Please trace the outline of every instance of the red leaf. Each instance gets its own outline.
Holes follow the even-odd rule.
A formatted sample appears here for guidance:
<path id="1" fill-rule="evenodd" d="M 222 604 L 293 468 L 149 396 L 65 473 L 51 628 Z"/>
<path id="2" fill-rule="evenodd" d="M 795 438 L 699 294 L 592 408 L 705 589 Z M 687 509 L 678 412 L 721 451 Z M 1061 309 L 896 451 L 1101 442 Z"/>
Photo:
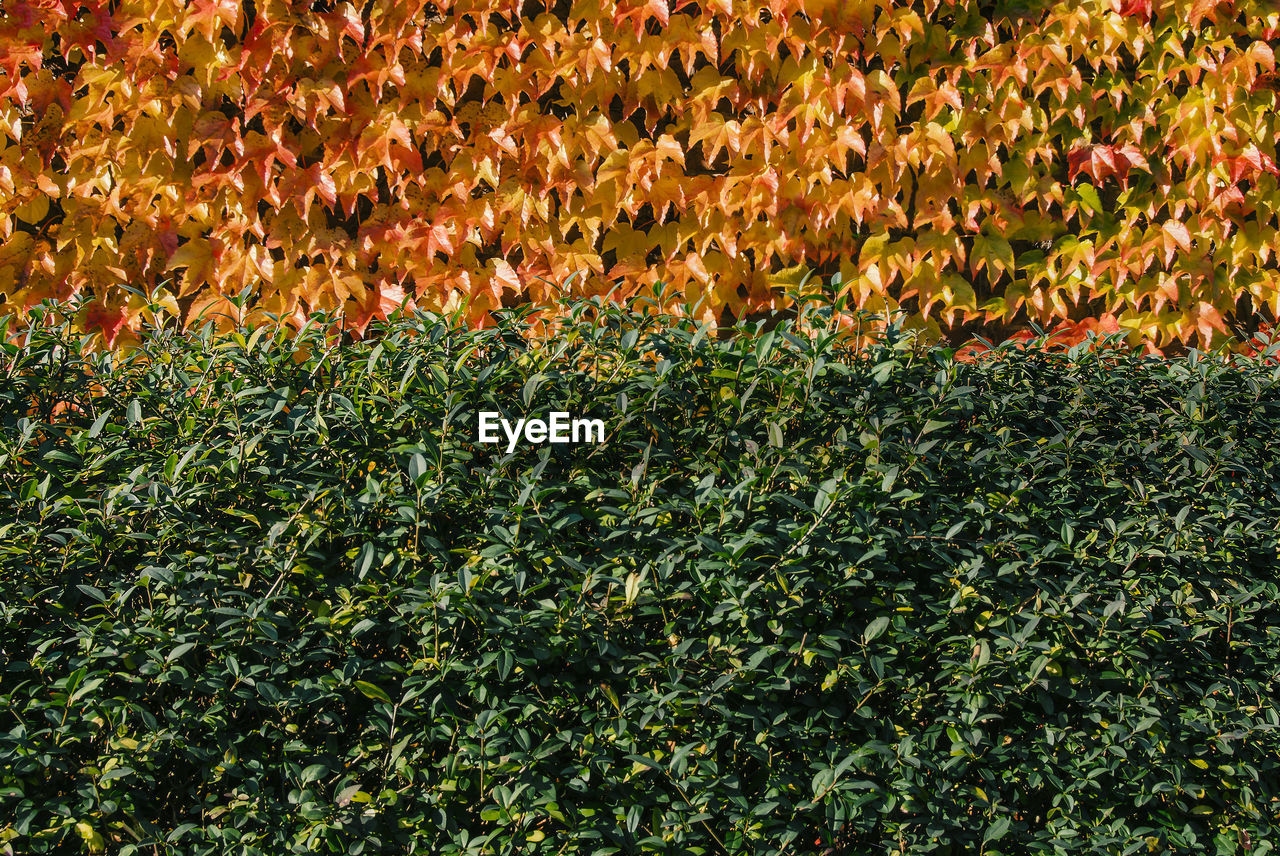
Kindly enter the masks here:
<path id="1" fill-rule="evenodd" d="M 307 169 L 306 176 L 312 183 L 312 188 L 307 191 L 304 198 L 304 207 L 309 207 L 311 196 L 318 194 L 328 207 L 334 208 L 337 200 L 335 183 L 331 176 L 321 168 L 320 164 L 316 163 Z"/>
<path id="2" fill-rule="evenodd" d="M 87 309 L 84 322 L 86 330 L 101 330 L 108 346 L 113 345 L 114 341 L 127 319 L 127 310 L 123 306 L 117 309 L 108 309 L 100 299 L 90 303 Z"/>
<path id="3" fill-rule="evenodd" d="M 1231 182 L 1235 183 L 1245 176 L 1252 178 L 1263 172 L 1268 172 L 1274 175 L 1280 175 L 1274 160 L 1268 155 L 1260 150 L 1256 145 L 1251 143 L 1240 155 L 1232 158 L 1222 158 L 1230 163 L 1231 169 Z"/>
<path id="4" fill-rule="evenodd" d="M 1116 173 L 1117 169 L 1114 147 L 1107 145 L 1094 146 L 1092 156 L 1094 175 L 1096 183 Z"/>
<path id="5" fill-rule="evenodd" d="M 402 286 L 393 284 L 379 284 L 377 291 L 379 304 L 378 309 L 378 316 L 385 320 L 390 314 L 398 310 L 406 297 L 406 292 Z M 411 298 L 405 308 L 413 308 L 413 302 Z"/>
<path id="6" fill-rule="evenodd" d="M 1150 167 L 1144 155 L 1132 144 L 1127 144 L 1116 150 L 1118 168 L 1122 178 L 1130 168 L 1140 167 L 1150 173 Z"/>
<path id="7" fill-rule="evenodd" d="M 1152 0 L 1120 0 L 1118 13 L 1123 16 L 1130 16 L 1137 17 L 1149 20 L 1152 16 L 1153 8 Z"/>
<path id="8" fill-rule="evenodd" d="M 1090 147 L 1085 146 L 1073 149 L 1068 153 L 1069 183 L 1074 183 L 1076 177 L 1085 167 L 1090 161 Z"/>
<path id="9" fill-rule="evenodd" d="M 1076 176 L 1082 172 L 1090 177 L 1095 185 L 1099 185 L 1108 178 L 1115 176 L 1124 182 L 1130 169 L 1138 166 L 1148 171 L 1151 169 L 1146 159 L 1137 148 L 1129 143 L 1118 148 L 1111 145 L 1082 146 L 1068 152 L 1069 182 L 1074 183 Z"/>
<path id="10" fill-rule="evenodd" d="M 157 240 L 166 257 L 170 257 L 177 251 L 178 247 L 179 235 L 167 218 L 165 218 L 157 232 Z"/>
<path id="11" fill-rule="evenodd" d="M 403 286 L 382 282 L 376 285 L 374 289 L 367 290 L 357 312 L 346 317 L 349 327 L 363 336 L 369 324 L 374 320 L 387 320 L 390 314 L 398 310 L 406 297 Z M 411 299 L 405 307 L 410 308 L 414 305 Z"/>
<path id="12" fill-rule="evenodd" d="M 987 354 L 992 350 L 989 346 L 977 341 L 970 341 L 965 344 L 955 352 L 955 360 L 968 363 L 976 362 L 982 357 Z"/>
<path id="13" fill-rule="evenodd" d="M 365 29 L 358 10 L 351 3 L 344 3 L 339 7 L 338 15 L 343 25 L 342 34 L 349 36 L 358 43 L 363 44 L 365 37 Z"/>

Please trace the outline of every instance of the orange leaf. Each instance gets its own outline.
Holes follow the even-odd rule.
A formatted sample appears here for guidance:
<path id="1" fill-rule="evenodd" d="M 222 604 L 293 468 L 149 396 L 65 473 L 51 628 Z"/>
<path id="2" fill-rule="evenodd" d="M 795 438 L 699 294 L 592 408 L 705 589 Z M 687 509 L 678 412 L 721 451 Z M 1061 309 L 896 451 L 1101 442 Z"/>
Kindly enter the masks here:
<path id="1" fill-rule="evenodd" d="M 1170 237 L 1183 252 L 1188 252 L 1191 248 L 1191 236 L 1186 226 L 1179 221 L 1170 220 L 1165 222 L 1162 228 L 1166 235 Z"/>
<path id="2" fill-rule="evenodd" d="M 687 268 L 699 282 L 705 285 L 710 280 L 710 275 L 702 260 L 697 254 L 690 252 L 685 257 L 685 264 Z"/>
<path id="3" fill-rule="evenodd" d="M 322 170 L 318 164 L 311 167 L 315 175 L 315 190 L 328 207 L 333 208 L 336 204 L 337 200 L 336 191 L 336 185 L 332 177 Z"/>
<path id="4" fill-rule="evenodd" d="M 214 281 L 217 258 L 215 248 L 209 239 L 202 238 L 193 238 L 174 252 L 169 259 L 165 268 L 166 272 L 185 267 L 182 286 L 179 291 L 180 298 L 193 292 L 205 283 Z"/>
<path id="5" fill-rule="evenodd" d="M 127 319 L 127 308 L 123 306 L 115 309 L 108 308 L 99 298 L 88 305 L 84 320 L 85 330 L 101 330 L 108 346 L 112 346 L 120 330 L 124 325 Z"/>
<path id="6" fill-rule="evenodd" d="M 492 259 L 490 264 L 494 272 L 491 282 L 492 292 L 496 300 L 500 301 L 504 290 L 509 288 L 517 295 L 523 294 L 524 286 L 514 268 L 504 259 Z"/>
<path id="7" fill-rule="evenodd" d="M 1212 341 L 1214 332 L 1229 333 L 1221 313 L 1211 304 L 1202 301 L 1197 304 L 1195 312 L 1196 327 L 1205 343 Z"/>

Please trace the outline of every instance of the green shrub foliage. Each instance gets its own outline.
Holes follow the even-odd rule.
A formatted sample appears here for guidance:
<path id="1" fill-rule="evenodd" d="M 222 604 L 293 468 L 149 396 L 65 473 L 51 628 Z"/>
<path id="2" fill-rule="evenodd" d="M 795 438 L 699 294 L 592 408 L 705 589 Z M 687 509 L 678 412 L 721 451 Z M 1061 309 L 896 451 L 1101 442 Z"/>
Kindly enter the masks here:
<path id="1" fill-rule="evenodd" d="M 819 321 L 718 336 L 692 324 L 579 304 L 552 345 L 530 346 L 516 314 L 483 331 L 426 315 L 393 321 L 367 342 L 332 342 L 315 327 L 295 339 L 158 332 L 133 354 L 86 355 L 52 314 L 0 356 L 0 836 L 13 852 L 214 853 L 952 853 L 1267 853 L 1277 839 L 1280 522 L 1280 372 L 1262 359 L 1152 359 L 1103 347 L 1052 353 L 1008 347 L 974 363 L 890 333 L 869 351 L 841 352 Z M 607 422 L 604 444 L 504 447 L 477 444 L 478 411 L 518 414 L 563 410 Z"/>

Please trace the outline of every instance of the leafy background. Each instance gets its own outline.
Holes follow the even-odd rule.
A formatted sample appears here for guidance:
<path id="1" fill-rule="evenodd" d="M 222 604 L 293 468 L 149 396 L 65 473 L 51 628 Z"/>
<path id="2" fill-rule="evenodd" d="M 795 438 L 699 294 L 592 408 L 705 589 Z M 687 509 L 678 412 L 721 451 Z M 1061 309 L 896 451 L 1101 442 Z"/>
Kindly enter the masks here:
<path id="1" fill-rule="evenodd" d="M 624 297 L 664 281 L 707 316 L 730 321 L 787 303 L 780 290 L 814 274 L 867 310 L 906 309 L 913 324 L 957 343 L 976 331 L 996 340 L 1035 321 L 1074 342 L 1090 330 L 1121 332 L 1152 349 L 1218 345 L 1232 332 L 1242 340 L 1277 317 L 1276 45 L 1280 11 L 1256 0 L 1005 0 L 986 2 L 786 0 L 479 2 L 232 0 L 7 0 L 0 20 L 0 297 L 20 309 L 80 292 L 94 298 L 79 320 L 109 343 L 134 340 L 149 296 L 177 317 L 244 317 L 231 298 L 248 288 L 255 323 L 272 313 L 300 325 L 312 309 L 338 310 L 355 331 L 407 301 L 431 311 L 465 305 L 475 325 L 500 306 L 547 302 L 563 290 Z"/>
<path id="2" fill-rule="evenodd" d="M 967 364 L 892 327 L 876 347 L 853 352 L 836 346 L 838 327 L 822 313 L 768 332 L 743 324 L 722 340 L 695 323 L 576 303 L 555 343 L 536 348 L 516 314 L 469 332 L 460 318 L 403 318 L 364 342 L 339 346 L 321 319 L 292 340 L 280 329 L 157 333 L 129 355 L 85 354 L 66 321 L 42 313 L 18 344 L 0 346 L 0 843 L 13 852 L 227 853 L 309 852 L 803 854 L 1270 853 L 1280 792 L 1279 368 L 1260 359 L 1155 361 L 1109 347 L 1048 353 L 1010 348 Z M 560 408 L 606 420 L 604 445 L 524 447 L 511 454 L 476 443 L 476 412 L 537 413 Z"/>

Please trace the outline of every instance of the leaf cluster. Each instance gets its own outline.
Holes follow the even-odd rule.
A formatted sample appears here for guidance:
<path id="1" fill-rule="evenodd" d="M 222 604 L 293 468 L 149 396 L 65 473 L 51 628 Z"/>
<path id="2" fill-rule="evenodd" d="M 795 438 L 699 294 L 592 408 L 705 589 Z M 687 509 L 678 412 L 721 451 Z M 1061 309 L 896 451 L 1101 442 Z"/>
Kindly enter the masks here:
<path id="1" fill-rule="evenodd" d="M 338 311 L 358 331 L 406 301 L 435 312 L 466 305 L 475 324 L 514 304 L 550 305 L 571 275 L 585 271 L 578 293 L 631 295 L 663 280 L 716 319 L 739 319 L 786 303 L 780 289 L 809 277 L 834 278 L 859 307 L 883 313 L 906 309 L 915 325 L 956 342 L 979 328 L 993 339 L 1037 321 L 1076 342 L 1093 329 L 1166 350 L 1245 339 L 1280 316 L 1276 61 L 1280 14 L 1260 0 L 948 0 L 772 0 L 522 1 L 436 0 L 181 2 L 177 0 L 9 0 L 0 16 L 0 299 L 21 309 L 81 292 L 95 297 L 79 321 L 109 344 L 136 339 L 148 297 L 184 321 L 233 312 L 234 294 L 253 292 L 255 324 L 271 313 L 300 326 L 312 311 Z"/>
<path id="2" fill-rule="evenodd" d="M 293 338 L 270 330 L 159 332 L 130 354 L 87 354 L 67 323 L 39 323 L 0 351 L 0 842 L 13 852 L 216 853 L 804 853 L 1267 853 L 1276 837 L 1280 774 L 1280 579 L 1278 571 L 1280 372 L 1259 358 L 1155 360 L 1105 346 L 1050 353 L 1008 346 L 970 363 L 892 327 L 871 349 L 844 350 L 821 316 L 718 336 L 701 323 L 590 303 L 569 305 L 553 342 L 534 343 L 524 313 L 503 313 L 485 330 L 422 313 L 379 326 L 372 340 L 342 343 L 315 322 Z M 478 411 L 522 415 L 561 410 L 606 421 L 602 445 L 501 447 L 477 443 Z"/>

